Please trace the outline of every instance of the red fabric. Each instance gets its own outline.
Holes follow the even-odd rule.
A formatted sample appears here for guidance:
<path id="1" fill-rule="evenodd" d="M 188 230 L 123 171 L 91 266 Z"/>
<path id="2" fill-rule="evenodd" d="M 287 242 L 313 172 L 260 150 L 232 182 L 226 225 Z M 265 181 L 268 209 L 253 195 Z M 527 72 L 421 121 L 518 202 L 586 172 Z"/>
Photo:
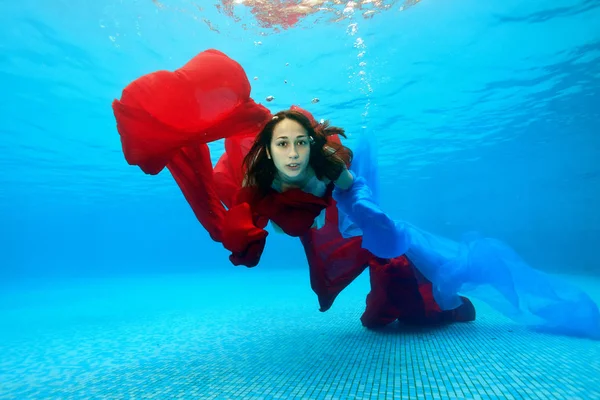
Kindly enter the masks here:
<path id="1" fill-rule="evenodd" d="M 220 201 L 215 191 L 211 171 L 212 166 L 208 146 L 202 143 L 181 148 L 173 157 L 167 165 L 168 168 L 181 190 L 196 216 L 208 232 L 213 240 L 218 241 L 222 240 L 221 224 L 225 214 L 225 210 Z"/>
<path id="2" fill-rule="evenodd" d="M 248 136 L 235 135 L 225 139 L 225 151 L 215 166 L 214 171 L 214 178 L 217 192 L 225 205 L 229 208 L 233 205 L 243 183 L 244 173 L 242 166 L 243 159 L 252 146 L 256 135 L 246 135 Z"/>
<path id="3" fill-rule="evenodd" d="M 339 231 L 338 218 L 338 209 L 333 199 L 331 203 L 327 209 L 325 225 L 320 229 L 311 229 L 302 236 L 301 240 L 309 263 L 311 287 L 317 296 L 321 311 L 327 311 L 332 305 L 339 293 L 364 271 L 372 257 L 371 253 L 361 247 L 362 237 L 343 238 Z"/>
<path id="4" fill-rule="evenodd" d="M 230 259 L 234 265 L 245 265 L 249 267 L 257 266 L 264 247 L 268 233 L 263 229 L 266 225 L 266 222 L 259 227 L 252 213 L 249 203 L 242 203 L 229 209 L 224 220 L 223 227 L 223 245 L 232 252 Z"/>
<path id="5" fill-rule="evenodd" d="M 223 204 L 230 206 L 234 193 L 241 185 L 240 172 L 234 173 L 228 164 L 241 165 L 242 144 L 252 140 L 272 116 L 268 109 L 250 99 L 250 84 L 242 67 L 236 62 L 217 50 L 208 50 L 199 54 L 175 72 L 159 71 L 140 77 L 128 85 L 123 91 L 121 99 L 113 101 L 113 109 L 125 157 L 129 164 L 137 165 L 147 174 L 156 174 L 167 166 L 199 220 L 214 241 L 223 241 L 222 227 L 226 211 Z M 222 159 L 215 170 L 215 182 L 207 143 L 227 137 L 228 157 Z"/>
<path id="6" fill-rule="evenodd" d="M 255 206 L 256 212 L 267 217 L 279 226 L 287 234 L 294 237 L 298 237 L 304 235 L 311 227 L 314 223 L 315 218 L 330 204 L 332 200 L 330 196 L 324 198 L 320 198 L 311 194 L 298 189 L 293 189 L 280 193 L 273 190 L 259 202 Z"/>
<path id="7" fill-rule="evenodd" d="M 371 290 L 367 297 L 366 309 L 361 317 L 361 321 L 364 326 L 370 328 L 378 328 L 389 324 L 397 319 L 402 322 L 412 324 L 435 324 L 455 322 L 467 322 L 475 319 L 475 310 L 472 304 L 468 299 L 463 297 L 463 305 L 454 310 L 441 310 L 433 297 L 432 286 L 414 267 L 408 257 L 401 256 L 390 260 L 373 257 L 370 261 L 370 274 Z"/>
<path id="8" fill-rule="evenodd" d="M 372 258 L 370 265 L 370 272 L 371 290 L 367 297 L 367 307 L 361 318 L 363 325 L 369 327 L 376 327 L 386 325 L 397 319 L 406 319 L 426 317 L 428 308 L 436 307 L 438 312 L 441 311 L 435 302 L 427 301 L 421 296 L 419 283 L 409 261 L 404 255 L 391 260 Z"/>
<path id="9" fill-rule="evenodd" d="M 199 54 L 182 67 L 173 72 L 159 71 L 143 76 L 129 84 L 123 91 L 121 99 L 113 101 L 113 110 L 115 114 L 125 156 L 129 164 L 138 165 L 145 173 L 154 174 L 159 173 L 179 150 L 189 144 L 207 143 L 229 136 L 255 136 L 271 117 L 269 110 L 250 99 L 250 85 L 242 66 L 218 50 L 208 50 Z"/>
<path id="10" fill-rule="evenodd" d="M 366 326 L 384 325 L 398 318 L 433 318 L 440 313 L 427 282 L 419 283 L 408 259 L 401 257 L 391 260 L 378 259 L 361 247 L 361 237 L 344 239 L 338 229 L 338 211 L 330 191 L 322 198 L 297 190 L 289 190 L 283 193 L 273 191 L 261 197 L 251 188 L 242 188 L 243 173 L 242 162 L 258 133 L 272 117 L 267 109 L 250 99 L 250 84 L 241 66 L 218 50 L 209 50 L 199 54 L 175 72 L 157 71 L 135 80 L 124 89 L 121 99 L 112 103 L 126 161 L 149 174 L 158 174 L 166 165 L 198 219 L 214 240 L 220 242 L 232 252 L 230 259 L 233 264 L 252 267 L 258 264 L 268 235 L 264 228 L 270 218 L 288 234 L 300 237 L 309 262 L 311 287 L 318 296 L 321 312 L 329 309 L 340 292 L 370 265 L 372 290 L 368 297 L 363 322 Z M 213 169 L 207 143 L 225 137 L 225 152 Z M 326 208 L 326 225 L 319 230 L 311 228 L 315 218 Z M 301 108 L 292 107 L 306 115 L 316 124 L 311 114 Z M 460 318 L 470 318 L 468 308 Z M 340 142 L 335 135 L 328 140 Z"/>

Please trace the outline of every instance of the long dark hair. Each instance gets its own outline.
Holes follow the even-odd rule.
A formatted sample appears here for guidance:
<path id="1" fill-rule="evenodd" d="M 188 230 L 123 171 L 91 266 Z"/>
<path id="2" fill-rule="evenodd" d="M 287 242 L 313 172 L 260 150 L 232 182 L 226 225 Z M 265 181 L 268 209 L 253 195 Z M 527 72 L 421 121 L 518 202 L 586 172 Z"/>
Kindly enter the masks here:
<path id="1" fill-rule="evenodd" d="M 296 121 L 306 129 L 311 143 L 309 164 L 313 169 L 318 179 L 326 178 L 332 181 L 337 180 L 345 166 L 349 166 L 352 160 L 353 155 L 351 150 L 331 137 L 335 135 L 346 137 L 344 129 L 330 126 L 328 121 L 318 123 L 299 111 L 292 109 L 278 112 L 265 126 L 257 136 L 253 145 L 244 159 L 243 164 L 245 175 L 244 186 L 253 186 L 258 188 L 260 192 L 267 193 L 276 175 L 277 170 L 272 160 L 268 158 L 266 150 L 270 146 L 275 126 L 286 118 Z"/>

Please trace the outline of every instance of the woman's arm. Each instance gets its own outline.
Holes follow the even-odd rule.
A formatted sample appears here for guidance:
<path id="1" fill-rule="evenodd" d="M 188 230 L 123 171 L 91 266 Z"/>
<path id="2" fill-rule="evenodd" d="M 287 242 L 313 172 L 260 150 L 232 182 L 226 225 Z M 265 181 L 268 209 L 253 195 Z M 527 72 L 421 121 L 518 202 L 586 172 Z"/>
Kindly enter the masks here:
<path id="1" fill-rule="evenodd" d="M 333 193 L 333 197 L 337 204 L 338 209 L 345 213 L 360 228 L 363 233 L 362 247 L 370 251 L 375 255 L 382 258 L 393 258 L 403 254 L 410 248 L 410 238 L 403 222 L 395 222 L 382 210 L 374 199 L 373 195 L 364 178 L 358 176 L 354 177 L 349 171 L 344 170 L 353 177 L 349 187 L 346 191 L 337 185 Z"/>
<path id="2" fill-rule="evenodd" d="M 354 178 L 347 168 L 344 168 L 344 169 L 336 181 L 334 181 L 334 185 L 338 188 L 342 190 L 347 190 L 351 188 L 353 184 L 354 180 Z"/>
<path id="3" fill-rule="evenodd" d="M 342 190 L 346 190 L 350 189 L 353 183 L 354 179 L 353 175 L 349 171 L 346 165 L 343 163 L 344 167 L 339 176 L 334 182 L 334 184 L 337 188 Z M 338 159 L 343 162 L 336 154 L 336 150 L 329 146 L 330 145 L 325 145 L 324 149 L 334 157 Z"/>
<path id="4" fill-rule="evenodd" d="M 223 244 L 225 248 L 232 252 L 229 258 L 234 265 L 244 265 L 248 267 L 254 267 L 259 263 L 266 241 L 268 233 L 265 229 L 268 219 L 264 218 L 253 212 L 251 204 L 253 204 L 254 191 L 252 187 L 241 188 L 234 200 L 234 205 L 226 212 L 222 228 Z"/>

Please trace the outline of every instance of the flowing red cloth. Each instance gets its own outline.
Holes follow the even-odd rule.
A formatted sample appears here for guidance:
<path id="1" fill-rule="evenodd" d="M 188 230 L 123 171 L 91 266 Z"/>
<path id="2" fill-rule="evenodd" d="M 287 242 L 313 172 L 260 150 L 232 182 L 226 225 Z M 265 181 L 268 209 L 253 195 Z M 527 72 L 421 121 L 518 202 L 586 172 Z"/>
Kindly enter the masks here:
<path id="1" fill-rule="evenodd" d="M 120 99 L 113 102 L 113 108 L 125 158 L 129 164 L 136 165 L 148 174 L 157 174 L 166 166 L 170 171 L 199 220 L 214 241 L 222 241 L 221 227 L 225 212 L 218 190 L 226 197 L 225 204 L 231 199 L 234 186 L 241 186 L 240 171 L 237 175 L 229 173 L 222 183 L 216 184 L 207 143 L 220 139 L 236 136 L 229 146 L 240 150 L 227 152 L 230 157 L 242 157 L 242 142 L 253 139 L 271 117 L 269 110 L 250 99 L 250 85 L 242 66 L 218 50 L 208 50 L 199 54 L 175 72 L 159 71 L 138 78 L 125 88 Z M 216 175 L 225 168 L 228 161 L 226 157 L 216 171 Z"/>

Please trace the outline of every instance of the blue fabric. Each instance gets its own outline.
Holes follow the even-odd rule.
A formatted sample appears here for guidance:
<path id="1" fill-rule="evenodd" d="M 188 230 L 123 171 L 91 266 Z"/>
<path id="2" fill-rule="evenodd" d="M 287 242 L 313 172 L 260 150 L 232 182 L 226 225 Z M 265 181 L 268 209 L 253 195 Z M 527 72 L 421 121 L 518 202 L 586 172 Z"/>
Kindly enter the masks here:
<path id="1" fill-rule="evenodd" d="M 560 279 L 533 268 L 523 261 L 510 247 L 498 240 L 481 236 L 475 233 L 465 234 L 460 243 L 425 231 L 403 221 L 394 221 L 379 208 L 376 198 L 364 177 L 357 174 L 368 160 L 368 154 L 363 153 L 358 166 L 351 171 L 355 178 L 353 186 L 346 191 L 335 188 L 333 195 L 341 215 L 346 219 L 347 227 L 354 226 L 355 231 L 362 231 L 363 239 L 362 246 L 378 257 L 392 258 L 405 254 L 432 284 L 436 301 L 442 309 L 453 309 L 461 304 L 460 295 L 477 298 L 487 303 L 513 320 L 547 332 L 600 339 L 600 313 L 598 307 L 587 294 L 576 287 Z M 376 179 L 376 168 L 372 167 L 368 176 Z"/>
<path id="2" fill-rule="evenodd" d="M 364 178 L 354 175 L 354 182 L 351 188 L 346 191 L 335 189 L 333 195 L 339 210 L 349 218 L 362 232 L 362 246 L 379 257 L 386 258 L 393 258 L 403 254 L 407 251 L 409 246 L 408 233 L 403 224 L 392 220 L 389 216 L 380 209 L 373 199 L 372 193 Z"/>
<path id="3" fill-rule="evenodd" d="M 350 171 L 353 175 L 362 177 L 369 183 L 370 195 L 372 201 L 378 203 L 379 199 L 378 191 L 379 187 L 378 170 L 376 162 L 377 156 L 375 152 L 376 144 L 374 137 L 369 138 L 364 134 L 360 134 L 357 145 L 354 148 L 354 156 L 351 164 Z M 344 238 L 358 236 L 362 236 L 363 232 L 344 210 L 338 207 L 338 219 L 339 230 Z"/>

